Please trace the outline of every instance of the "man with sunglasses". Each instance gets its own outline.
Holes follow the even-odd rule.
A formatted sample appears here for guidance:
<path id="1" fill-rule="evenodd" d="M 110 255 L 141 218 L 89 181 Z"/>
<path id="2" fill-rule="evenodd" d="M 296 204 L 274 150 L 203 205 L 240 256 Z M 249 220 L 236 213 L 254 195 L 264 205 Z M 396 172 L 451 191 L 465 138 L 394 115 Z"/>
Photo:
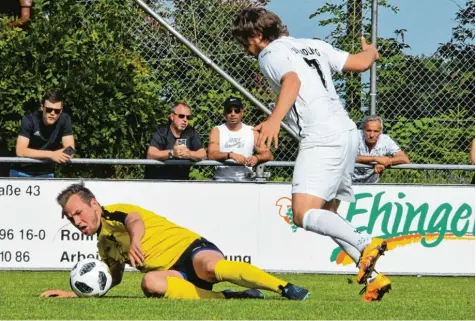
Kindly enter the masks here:
<path id="1" fill-rule="evenodd" d="M 243 123 L 242 122 L 244 106 L 239 98 L 233 97 L 229 97 L 223 102 L 225 123 L 212 129 L 209 137 L 208 152 L 208 159 L 213 160 L 222 161 L 230 159 L 244 166 L 217 166 L 214 178 L 217 181 L 251 181 L 252 168 L 261 163 L 272 160 L 273 156 L 268 148 L 255 147 L 258 136 L 258 132 L 254 131 L 252 127 Z"/>
<path id="2" fill-rule="evenodd" d="M 63 111 L 62 95 L 58 92 L 47 92 L 43 97 L 40 110 L 34 112 L 22 118 L 20 130 L 16 145 L 16 156 L 23 157 L 50 160 L 55 163 L 66 163 L 73 156 L 64 152 L 66 147 L 70 147 L 74 149 L 75 143 L 72 133 L 71 117 Z M 49 163 L 35 164 L 22 164 L 18 163 L 12 165 L 10 172 L 10 177 L 43 177 L 50 178 L 54 177 L 54 169 L 53 164 Z"/>
<path id="3" fill-rule="evenodd" d="M 202 144 L 199 134 L 193 127 L 189 126 L 189 122 L 192 118 L 191 109 L 188 105 L 182 102 L 176 102 L 172 108 L 169 117 L 169 124 L 159 127 L 157 131 L 152 138 L 147 151 L 147 159 L 161 160 L 178 159 L 200 161 L 206 157 L 206 152 Z M 189 179 L 190 166 L 182 165 L 176 166 L 146 166 L 145 178 L 150 179 L 187 180 Z"/>

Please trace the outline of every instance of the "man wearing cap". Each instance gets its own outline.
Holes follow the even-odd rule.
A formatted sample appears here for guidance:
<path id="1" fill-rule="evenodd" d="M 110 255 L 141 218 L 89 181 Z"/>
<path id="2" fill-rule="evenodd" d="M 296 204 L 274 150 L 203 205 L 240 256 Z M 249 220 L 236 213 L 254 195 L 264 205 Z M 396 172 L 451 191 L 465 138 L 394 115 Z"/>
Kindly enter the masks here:
<path id="1" fill-rule="evenodd" d="M 244 166 L 217 166 L 214 179 L 218 181 L 251 181 L 253 172 L 252 168 L 263 162 L 271 161 L 273 156 L 267 147 L 259 148 L 255 146 L 258 135 L 251 126 L 242 123 L 243 113 L 244 108 L 241 100 L 236 97 L 229 97 L 223 103 L 225 123 L 212 129 L 209 137 L 208 152 L 208 159 L 220 161 L 228 160 L 232 160 Z"/>

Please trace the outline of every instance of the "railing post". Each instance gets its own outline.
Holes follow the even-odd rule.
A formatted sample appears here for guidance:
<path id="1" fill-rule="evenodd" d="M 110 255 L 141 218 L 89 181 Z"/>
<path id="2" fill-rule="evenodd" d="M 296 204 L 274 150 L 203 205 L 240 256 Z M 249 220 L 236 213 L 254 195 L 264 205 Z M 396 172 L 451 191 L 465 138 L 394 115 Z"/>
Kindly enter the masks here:
<path id="1" fill-rule="evenodd" d="M 377 87 L 377 82 L 376 63 L 374 62 L 371 67 L 370 82 L 370 99 L 371 97 L 370 106 L 370 115 L 376 115 L 377 111 L 376 105 Z M 378 25 L 378 0 L 372 0 L 372 12 L 371 25 L 372 35 L 371 33 L 372 43 L 377 47 Z"/>
<path id="2" fill-rule="evenodd" d="M 265 163 L 261 164 L 256 167 L 256 178 L 255 180 L 259 182 L 266 182 L 266 179 L 270 177 L 270 173 L 269 172 L 265 172 Z"/>

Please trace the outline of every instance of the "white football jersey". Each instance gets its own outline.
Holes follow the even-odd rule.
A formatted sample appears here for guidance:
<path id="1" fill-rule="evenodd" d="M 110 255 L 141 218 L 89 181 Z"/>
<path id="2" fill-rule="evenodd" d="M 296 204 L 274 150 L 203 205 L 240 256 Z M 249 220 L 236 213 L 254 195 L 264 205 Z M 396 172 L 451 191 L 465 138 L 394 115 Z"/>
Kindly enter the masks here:
<path id="1" fill-rule="evenodd" d="M 301 85 L 297 99 L 287 115 L 288 125 L 302 138 L 308 138 L 312 141 L 319 141 L 338 133 L 356 128 L 355 124 L 348 116 L 336 92 L 332 78 L 333 72 L 341 72 L 350 53 L 336 49 L 324 41 L 312 39 L 300 39 L 289 37 L 282 37 L 273 41 L 260 53 L 258 58 L 261 70 L 269 82 L 272 88 L 279 93 L 281 86 L 281 79 L 287 72 L 295 72 L 301 81 Z"/>

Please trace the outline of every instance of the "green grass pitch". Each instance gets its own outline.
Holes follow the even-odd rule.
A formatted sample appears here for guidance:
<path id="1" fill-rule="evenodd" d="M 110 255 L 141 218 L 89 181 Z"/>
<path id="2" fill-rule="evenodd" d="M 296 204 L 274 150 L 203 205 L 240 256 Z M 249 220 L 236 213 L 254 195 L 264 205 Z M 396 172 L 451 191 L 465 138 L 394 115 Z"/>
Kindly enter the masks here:
<path id="1" fill-rule="evenodd" d="M 126 272 L 122 284 L 112 289 L 104 298 L 70 298 L 66 299 L 52 298 L 38 298 L 43 290 L 59 288 L 69 290 L 69 272 L 59 272 L 0 271 L 0 319 L 76 319 L 139 320 L 156 319 L 204 319 L 208 320 L 235 319 L 322 319 L 333 320 L 346 319 L 385 320 L 396 319 L 419 320 L 423 319 L 446 320 L 475 319 L 475 277 L 428 277 L 392 276 L 393 289 L 381 302 L 369 303 L 362 302 L 359 293 L 361 287 L 354 282 L 354 276 L 338 275 L 285 274 L 278 275 L 283 279 L 308 288 L 312 293 L 310 300 L 299 302 L 286 300 L 273 293 L 265 292 L 266 300 L 198 300 L 194 301 L 145 298 L 140 289 L 142 273 Z M 239 288 L 228 284 L 219 284 L 214 289 Z"/>

